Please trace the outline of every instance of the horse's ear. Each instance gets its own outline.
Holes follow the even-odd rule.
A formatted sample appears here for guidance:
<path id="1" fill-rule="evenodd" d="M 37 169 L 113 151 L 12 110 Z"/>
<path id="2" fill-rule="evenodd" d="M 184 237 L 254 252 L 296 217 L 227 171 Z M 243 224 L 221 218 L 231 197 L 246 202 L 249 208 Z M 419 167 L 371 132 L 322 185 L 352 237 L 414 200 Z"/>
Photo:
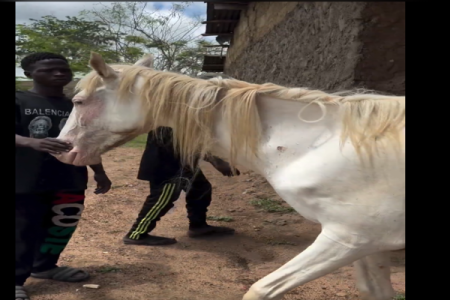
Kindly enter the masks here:
<path id="1" fill-rule="evenodd" d="M 154 58 L 152 54 L 148 54 L 136 62 L 134 65 L 138 66 L 142 66 L 150 68 L 153 68 Z"/>
<path id="2" fill-rule="evenodd" d="M 105 79 L 109 80 L 117 78 L 117 75 L 115 71 L 109 66 L 105 63 L 101 55 L 97 53 L 93 52 L 91 52 L 90 60 L 89 63 L 92 68 L 104 79 Z"/>

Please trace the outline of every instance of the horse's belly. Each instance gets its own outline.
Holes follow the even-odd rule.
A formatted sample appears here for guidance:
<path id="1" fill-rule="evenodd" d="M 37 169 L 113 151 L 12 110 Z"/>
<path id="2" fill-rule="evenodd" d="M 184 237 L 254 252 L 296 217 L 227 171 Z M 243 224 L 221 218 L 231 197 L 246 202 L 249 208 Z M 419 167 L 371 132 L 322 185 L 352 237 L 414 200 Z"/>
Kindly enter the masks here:
<path id="1" fill-rule="evenodd" d="M 379 239 L 380 243 L 388 245 L 401 244 L 404 228 L 405 206 L 404 202 L 405 194 L 403 165 L 393 162 L 375 170 L 362 167 L 357 157 L 350 151 L 343 153 L 334 144 L 331 148 L 326 145 L 317 151 L 313 151 L 292 161 L 281 168 L 274 168 L 267 173 L 273 174 L 268 179 L 275 191 L 291 206 L 304 217 L 310 221 L 317 222 L 325 226 L 331 226 L 337 230 L 357 232 L 361 239 L 365 236 L 371 240 Z"/>

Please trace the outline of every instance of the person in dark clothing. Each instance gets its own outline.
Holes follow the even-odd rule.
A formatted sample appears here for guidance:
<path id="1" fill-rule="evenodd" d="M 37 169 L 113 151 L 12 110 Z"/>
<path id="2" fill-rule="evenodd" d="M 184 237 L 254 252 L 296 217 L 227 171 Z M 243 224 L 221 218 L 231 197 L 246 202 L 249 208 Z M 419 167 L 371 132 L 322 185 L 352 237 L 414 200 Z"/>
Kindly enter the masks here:
<path id="1" fill-rule="evenodd" d="M 15 218 L 16 239 L 15 244 L 15 270 L 16 300 L 30 300 L 23 286 L 28 277 L 69 282 L 76 282 L 88 279 L 90 274 L 82 270 L 68 267 L 58 267 L 57 263 L 61 253 L 69 242 L 76 228 L 84 207 L 85 192 L 88 180 L 87 168 L 63 164 L 51 155 L 72 150 L 72 144 L 56 139 L 63 127 L 73 107 L 71 100 L 64 96 L 63 89 L 72 79 L 73 75 L 66 58 L 60 55 L 49 53 L 34 53 L 25 57 L 21 62 L 25 75 L 33 80 L 33 87 L 28 91 L 16 91 L 15 107 L 16 111 L 16 148 L 15 171 L 16 175 Z M 111 188 L 111 182 L 105 173 L 103 165 L 90 166 L 95 173 L 94 178 L 97 183 L 96 194 L 106 193 Z"/>
<path id="2" fill-rule="evenodd" d="M 150 195 L 148 195 L 136 220 L 123 240 L 125 244 L 138 245 L 165 245 L 177 243 L 175 239 L 150 235 L 149 233 L 156 227 L 156 223 L 174 206 L 174 202 L 178 199 L 182 190 L 186 191 L 186 206 L 188 214 L 189 224 L 188 236 L 195 237 L 216 234 L 233 234 L 235 229 L 208 225 L 206 221 L 207 209 L 211 202 L 212 190 L 211 185 L 199 168 L 191 168 L 182 166 L 181 161 L 174 152 L 172 142 L 172 129 L 165 127 L 160 127 L 155 131 L 148 134 L 146 147 L 142 157 L 137 179 L 149 181 L 150 185 Z M 225 176 L 234 176 L 228 163 L 216 157 L 210 156 L 204 159 L 209 162 L 220 172 Z M 235 174 L 239 175 L 238 169 Z"/>

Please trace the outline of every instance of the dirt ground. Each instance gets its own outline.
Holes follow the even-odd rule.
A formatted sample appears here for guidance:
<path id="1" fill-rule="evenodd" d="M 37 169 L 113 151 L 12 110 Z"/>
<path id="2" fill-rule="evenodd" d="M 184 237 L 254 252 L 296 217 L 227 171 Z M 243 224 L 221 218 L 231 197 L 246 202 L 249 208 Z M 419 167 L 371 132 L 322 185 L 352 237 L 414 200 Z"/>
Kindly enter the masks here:
<path id="1" fill-rule="evenodd" d="M 26 284 L 33 300 L 220 300 L 240 300 L 250 285 L 288 261 L 311 244 L 320 231 L 319 226 L 304 219 L 284 204 L 277 204 L 279 199 L 270 187 L 258 176 L 246 173 L 236 178 L 224 177 L 205 162 L 201 167 L 213 186 L 213 202 L 209 210 L 210 223 L 231 226 L 238 232 L 233 236 L 204 240 L 191 239 L 186 236 L 187 222 L 183 196 L 178 200 L 175 210 L 162 219 L 155 230 L 155 234 L 178 238 L 178 244 L 160 247 L 126 246 L 122 244 L 122 238 L 133 222 L 149 190 L 147 182 L 137 180 L 136 176 L 142 148 L 122 147 L 104 155 L 104 165 L 113 183 L 113 189 L 106 195 L 96 195 L 92 193 L 94 182 L 90 178 L 86 208 L 78 229 L 61 259 L 61 264 L 87 269 L 92 276 L 88 283 L 99 284 L 99 289 L 82 288 L 83 283 L 60 283 L 30 279 Z M 289 300 L 358 300 L 351 265 L 290 292 L 285 298 Z M 393 287 L 400 293 L 405 293 L 405 251 L 393 252 Z"/>

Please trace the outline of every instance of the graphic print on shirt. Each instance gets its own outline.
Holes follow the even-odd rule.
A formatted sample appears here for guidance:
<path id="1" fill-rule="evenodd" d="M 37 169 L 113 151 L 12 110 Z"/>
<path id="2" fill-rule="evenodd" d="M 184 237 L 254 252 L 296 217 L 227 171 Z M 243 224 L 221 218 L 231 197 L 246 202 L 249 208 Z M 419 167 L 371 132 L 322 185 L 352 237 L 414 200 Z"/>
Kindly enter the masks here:
<path id="1" fill-rule="evenodd" d="M 52 122 L 50 118 L 46 116 L 39 116 L 35 118 L 29 123 L 28 129 L 30 134 L 31 139 L 32 138 L 47 138 L 49 135 L 49 131 L 52 127 Z"/>
<path id="2" fill-rule="evenodd" d="M 65 118 L 61 119 L 61 120 L 59 124 L 59 129 L 61 132 L 63 128 L 66 123 L 66 122 L 68 118 Z"/>

